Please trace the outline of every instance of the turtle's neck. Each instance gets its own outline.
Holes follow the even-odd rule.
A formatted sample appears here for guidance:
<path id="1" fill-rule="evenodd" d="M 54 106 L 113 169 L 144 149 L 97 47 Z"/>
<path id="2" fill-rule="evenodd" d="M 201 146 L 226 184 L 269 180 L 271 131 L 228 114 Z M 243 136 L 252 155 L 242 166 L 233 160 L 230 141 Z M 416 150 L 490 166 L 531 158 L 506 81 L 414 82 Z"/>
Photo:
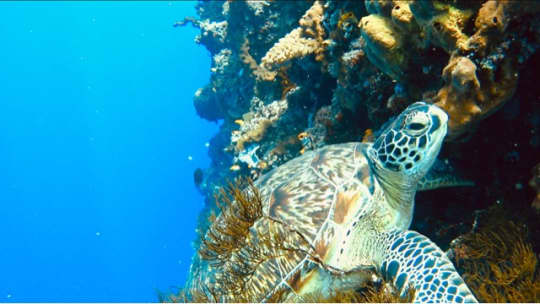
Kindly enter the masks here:
<path id="1" fill-rule="evenodd" d="M 394 210 L 399 211 L 399 213 L 406 216 L 412 213 L 414 206 L 414 200 L 417 187 L 418 181 L 401 173 L 392 171 L 384 168 L 377 162 L 372 159 L 370 154 L 367 148 L 364 152 L 374 176 L 374 177 L 381 186 L 386 197 L 389 207 Z"/>

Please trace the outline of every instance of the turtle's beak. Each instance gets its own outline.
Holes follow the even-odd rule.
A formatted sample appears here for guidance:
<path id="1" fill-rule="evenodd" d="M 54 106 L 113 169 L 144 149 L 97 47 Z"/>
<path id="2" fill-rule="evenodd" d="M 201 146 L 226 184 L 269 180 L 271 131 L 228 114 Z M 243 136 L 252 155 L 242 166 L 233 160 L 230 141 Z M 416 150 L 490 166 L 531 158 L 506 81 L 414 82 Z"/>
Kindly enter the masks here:
<path id="1" fill-rule="evenodd" d="M 432 114 L 437 116 L 439 118 L 441 126 L 442 125 L 446 125 L 448 121 L 448 114 L 443 110 L 437 106 L 434 106 L 432 110 L 433 111 Z"/>

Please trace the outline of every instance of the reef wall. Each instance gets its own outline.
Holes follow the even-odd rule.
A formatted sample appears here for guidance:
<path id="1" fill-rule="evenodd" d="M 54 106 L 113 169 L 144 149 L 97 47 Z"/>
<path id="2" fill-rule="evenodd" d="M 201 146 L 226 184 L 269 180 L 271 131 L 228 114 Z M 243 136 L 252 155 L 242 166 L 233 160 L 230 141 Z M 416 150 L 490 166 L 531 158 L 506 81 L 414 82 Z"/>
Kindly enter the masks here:
<path id="1" fill-rule="evenodd" d="M 210 141 L 209 152 L 212 162 L 210 167 L 197 172 L 197 185 L 206 198 L 206 213 L 215 208 L 212 198 L 216 190 L 227 181 L 239 176 L 256 177 L 311 149 L 334 143 L 370 140 L 387 120 L 415 101 L 422 100 L 437 104 L 450 115 L 449 133 L 440 156 L 448 159 L 476 183 L 475 187 L 457 190 L 446 189 L 419 194 L 413 228 L 429 236 L 443 247 L 460 234 L 467 232 L 473 220 L 472 212 L 496 204 L 529 217 L 531 204 L 539 210 L 538 165 L 540 158 L 540 90 L 537 82 L 540 77 L 540 16 L 540 4 L 535 1 L 425 1 L 367 0 L 363 2 L 332 1 L 202 1 L 197 4 L 198 17 L 179 21 L 177 25 L 191 24 L 201 30 L 195 41 L 205 46 L 212 56 L 210 83 L 195 92 L 194 105 L 201 118 L 220 122 L 220 130 Z M 202 213 L 200 230 L 205 231 L 207 214 Z M 540 240 L 533 237 L 532 246 L 537 253 Z M 536 232 L 538 222 L 529 229 Z"/>

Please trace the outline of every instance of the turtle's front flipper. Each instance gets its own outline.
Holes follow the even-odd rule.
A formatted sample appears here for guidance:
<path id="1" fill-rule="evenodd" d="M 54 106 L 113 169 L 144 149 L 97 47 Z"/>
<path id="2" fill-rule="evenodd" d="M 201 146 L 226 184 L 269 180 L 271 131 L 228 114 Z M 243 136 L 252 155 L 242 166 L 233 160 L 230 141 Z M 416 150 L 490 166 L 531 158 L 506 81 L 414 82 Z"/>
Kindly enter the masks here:
<path id="1" fill-rule="evenodd" d="M 431 168 L 425 176 L 419 181 L 418 186 L 418 191 L 429 190 L 441 188 L 446 187 L 469 186 L 475 186 L 474 182 L 471 181 L 462 177 L 457 170 L 452 167 L 447 161 L 437 159 Z"/>
<path id="2" fill-rule="evenodd" d="M 415 302 L 434 302 L 477 303 L 476 299 L 456 270 L 452 263 L 441 249 L 426 237 L 414 231 L 396 231 L 389 233 L 383 233 L 381 246 L 384 252 L 377 264 L 386 280 L 391 279 L 404 296 L 409 286 L 415 289 Z"/>

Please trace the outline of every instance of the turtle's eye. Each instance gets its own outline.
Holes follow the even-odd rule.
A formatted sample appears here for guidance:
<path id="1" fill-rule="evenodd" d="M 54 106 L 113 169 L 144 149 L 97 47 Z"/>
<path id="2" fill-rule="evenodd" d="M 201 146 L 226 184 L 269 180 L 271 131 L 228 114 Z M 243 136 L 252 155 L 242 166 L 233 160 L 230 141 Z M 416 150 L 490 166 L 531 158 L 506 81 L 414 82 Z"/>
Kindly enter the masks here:
<path id="1" fill-rule="evenodd" d="M 404 127 L 406 133 L 411 136 L 417 136 L 422 134 L 428 128 L 429 124 L 429 118 L 425 113 L 421 112 L 414 112 L 406 119 Z"/>
<path id="2" fill-rule="evenodd" d="M 426 126 L 424 124 L 420 123 L 412 122 L 414 123 L 411 123 L 406 127 L 410 130 L 418 130 L 416 131 L 424 129 Z"/>

